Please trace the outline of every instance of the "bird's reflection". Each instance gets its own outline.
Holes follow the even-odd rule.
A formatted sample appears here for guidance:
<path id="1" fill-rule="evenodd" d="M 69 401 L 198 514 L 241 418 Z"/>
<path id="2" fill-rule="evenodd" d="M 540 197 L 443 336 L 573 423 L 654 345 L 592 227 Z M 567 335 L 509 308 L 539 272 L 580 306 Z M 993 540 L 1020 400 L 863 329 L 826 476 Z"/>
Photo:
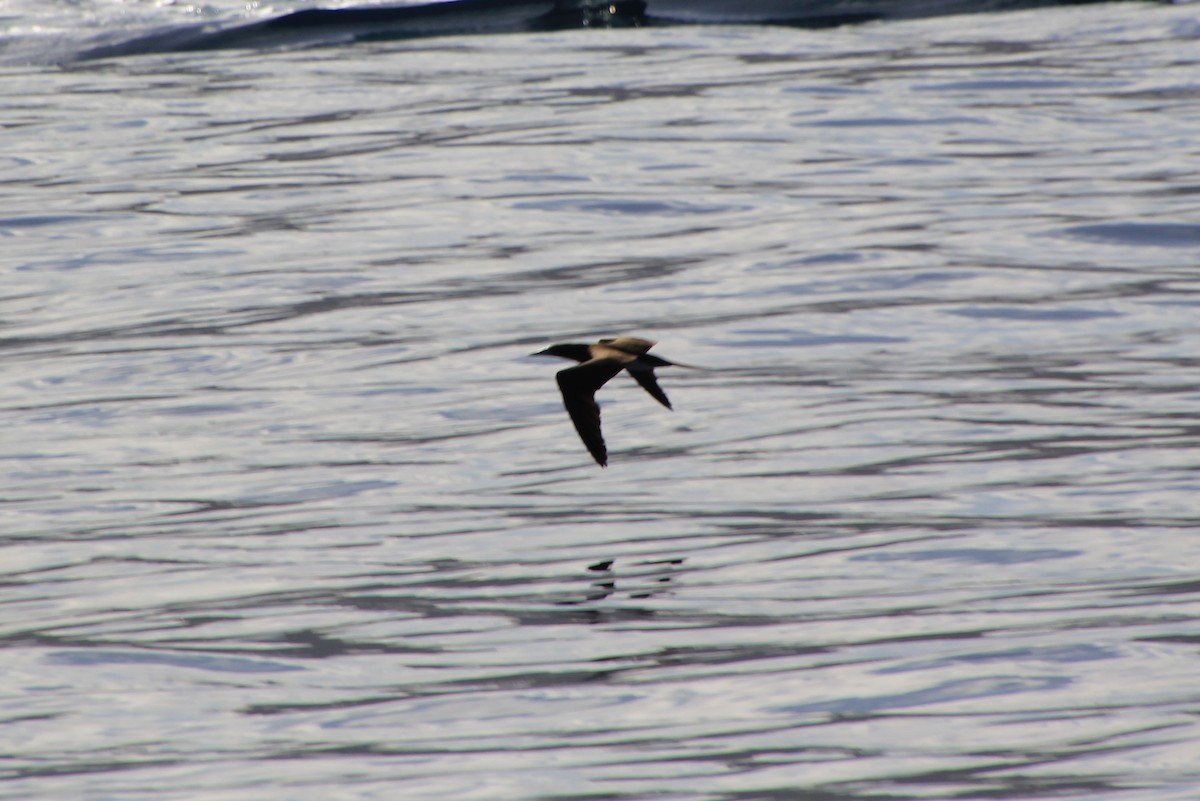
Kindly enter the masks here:
<path id="1" fill-rule="evenodd" d="M 630 563 L 627 567 L 618 568 L 616 559 L 604 560 L 588 565 L 587 570 L 592 576 L 591 585 L 581 598 L 570 600 L 558 601 L 559 605 L 577 605 L 596 602 L 620 595 L 639 600 L 649 599 L 669 592 L 675 574 L 686 559 L 679 557 L 656 560 L 648 560 Z"/>

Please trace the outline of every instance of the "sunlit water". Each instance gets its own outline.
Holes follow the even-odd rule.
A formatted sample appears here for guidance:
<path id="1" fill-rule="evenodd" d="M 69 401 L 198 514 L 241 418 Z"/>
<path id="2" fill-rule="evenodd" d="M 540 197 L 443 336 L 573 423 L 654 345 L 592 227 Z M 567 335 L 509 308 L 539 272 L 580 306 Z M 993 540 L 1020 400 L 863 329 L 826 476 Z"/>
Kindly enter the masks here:
<path id="1" fill-rule="evenodd" d="M 1195 8 L 1128 4 L 810 31 L 764 28 L 680 28 L 439 39 L 314 50 L 161 55 L 58 68 L 8 65 L 0 76 L 0 272 L 4 689 L 0 797 L 16 799 L 870 799 L 983 798 L 1192 799 L 1200 795 L 1200 478 L 1200 41 Z M 547 344 L 621 333 L 654 337 L 663 356 L 713 369 L 659 371 L 674 413 L 619 376 L 600 393 L 611 466 L 592 464 L 560 406 L 552 361 L 525 356 Z"/>

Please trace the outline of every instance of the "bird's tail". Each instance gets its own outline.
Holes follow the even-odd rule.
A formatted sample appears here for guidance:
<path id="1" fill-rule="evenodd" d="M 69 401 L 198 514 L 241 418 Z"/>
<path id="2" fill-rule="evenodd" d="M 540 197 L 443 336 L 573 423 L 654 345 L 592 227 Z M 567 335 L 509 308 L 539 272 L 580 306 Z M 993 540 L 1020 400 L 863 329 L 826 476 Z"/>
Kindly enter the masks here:
<path id="1" fill-rule="evenodd" d="M 713 368 L 677 362 L 671 362 L 667 361 L 665 366 L 672 366 L 695 370 L 706 371 L 711 371 L 720 368 Z"/>
<path id="2" fill-rule="evenodd" d="M 663 367 L 672 366 L 698 370 L 709 370 L 709 368 L 689 364 L 670 361 L 651 354 L 644 354 L 639 357 L 639 361 L 647 363 L 653 367 Z"/>

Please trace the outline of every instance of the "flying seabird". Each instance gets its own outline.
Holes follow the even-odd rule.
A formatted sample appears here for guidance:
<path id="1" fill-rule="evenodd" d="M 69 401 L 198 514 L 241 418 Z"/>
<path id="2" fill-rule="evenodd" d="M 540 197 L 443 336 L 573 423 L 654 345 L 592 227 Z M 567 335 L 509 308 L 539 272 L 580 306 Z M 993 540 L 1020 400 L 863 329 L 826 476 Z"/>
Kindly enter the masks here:
<path id="1" fill-rule="evenodd" d="M 647 354 L 656 342 L 632 337 L 601 339 L 597 344 L 566 343 L 553 345 L 532 355 L 548 355 L 573 360 L 580 364 L 558 371 L 556 378 L 563 397 L 564 405 L 581 439 L 597 463 L 603 467 L 607 462 L 607 453 L 600 426 L 600 410 L 594 398 L 595 391 L 624 369 L 653 397 L 668 409 L 672 408 L 668 397 L 658 384 L 654 372 L 654 367 L 673 366 L 686 366 Z"/>

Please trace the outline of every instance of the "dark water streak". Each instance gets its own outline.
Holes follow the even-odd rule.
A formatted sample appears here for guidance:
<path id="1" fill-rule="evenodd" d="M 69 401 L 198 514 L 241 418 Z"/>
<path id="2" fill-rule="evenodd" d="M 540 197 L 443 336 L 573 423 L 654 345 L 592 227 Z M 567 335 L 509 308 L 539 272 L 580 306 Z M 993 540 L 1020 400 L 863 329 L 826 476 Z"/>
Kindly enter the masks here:
<path id="1" fill-rule="evenodd" d="M 336 8 L 307 8 L 248 23 L 221 25 L 206 23 L 174 27 L 83 49 L 75 58 L 85 60 L 147 54 L 241 48 L 255 49 L 327 45 L 436 36 L 547 32 L 594 27 L 630 27 L 709 24 L 766 24 L 819 28 L 883 20 L 969 13 L 988 13 L 1064 5 L 1082 5 L 1105 0 L 941 0 L 930 2 L 911 0 L 654 0 L 452 0 L 440 2 L 394 6 L 378 5 Z"/>

